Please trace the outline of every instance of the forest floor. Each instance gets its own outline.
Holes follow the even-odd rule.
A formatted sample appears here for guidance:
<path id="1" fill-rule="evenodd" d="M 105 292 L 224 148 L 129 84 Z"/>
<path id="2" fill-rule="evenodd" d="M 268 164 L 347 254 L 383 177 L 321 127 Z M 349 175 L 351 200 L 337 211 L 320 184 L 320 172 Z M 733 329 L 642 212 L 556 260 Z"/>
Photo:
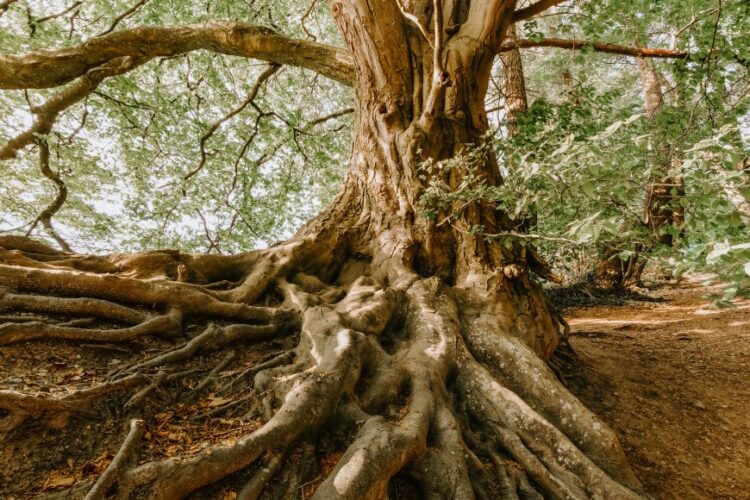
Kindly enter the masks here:
<path id="1" fill-rule="evenodd" d="M 646 293 L 647 297 L 661 301 L 631 301 L 626 304 L 571 308 L 565 312 L 572 329 L 571 344 L 581 359 L 567 371 L 569 388 L 619 433 L 630 462 L 649 493 L 660 499 L 750 499 L 750 301 L 738 301 L 735 308 L 717 310 L 705 299 L 706 289 L 695 278 L 676 285 L 667 285 Z"/>
<path id="2" fill-rule="evenodd" d="M 705 290 L 697 281 L 685 281 L 678 286 L 666 285 L 648 292 L 594 299 L 601 305 L 569 308 L 566 313 L 573 331 L 571 343 L 580 358 L 565 370 L 570 389 L 619 433 L 631 463 L 649 493 L 660 499 L 750 499 L 750 301 L 738 302 L 736 308 L 717 310 L 704 298 Z M 121 410 L 127 395 L 114 395 L 92 408 L 100 416 L 71 415 L 68 422 L 30 421 L 4 437 L 0 434 L 0 499 L 24 499 L 67 488 L 98 477 L 121 443 L 127 415 Z M 62 395 L 103 380 L 112 369 L 141 358 L 165 341 L 146 337 L 126 346 L 102 350 L 58 341 L 36 341 L 0 347 L 0 388 L 34 393 L 46 390 Z M 175 384 L 158 397 L 149 399 L 144 412 L 151 416 L 138 457 L 140 462 L 193 452 L 216 442 L 234 439 L 261 424 L 255 419 L 242 419 L 223 409 L 233 405 L 213 392 L 190 404 L 172 405 L 174 395 L 190 389 L 191 384 Z M 240 355 L 237 368 L 221 374 L 230 375 L 294 345 L 297 339 L 291 338 L 260 343 Z M 205 489 L 193 498 L 228 499 L 251 472 L 236 474 L 217 486 Z M 219 353 L 194 360 L 185 368 L 209 369 L 221 361 Z M 322 475 L 331 469 L 340 455 L 332 444 L 319 466 Z"/>

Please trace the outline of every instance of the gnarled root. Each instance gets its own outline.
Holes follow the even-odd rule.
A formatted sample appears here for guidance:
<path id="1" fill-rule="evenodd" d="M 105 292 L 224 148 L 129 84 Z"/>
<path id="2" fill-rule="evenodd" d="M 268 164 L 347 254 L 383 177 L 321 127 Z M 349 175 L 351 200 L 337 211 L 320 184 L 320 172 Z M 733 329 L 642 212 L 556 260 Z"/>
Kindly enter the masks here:
<path id="1" fill-rule="evenodd" d="M 238 277 L 233 263 L 231 274 L 212 273 L 215 282 L 239 283 L 229 290 L 212 290 L 178 281 L 145 279 L 85 271 L 0 265 L 0 286 L 6 286 L 0 308 L 51 315 L 103 318 L 130 325 L 116 330 L 13 321 L 0 326 L 0 345 L 35 338 L 120 342 L 166 335 L 169 342 L 194 321 L 212 320 L 198 335 L 150 357 L 132 360 L 109 381 L 59 398 L 0 391 L 0 406 L 16 428 L 32 415 L 81 413 L 91 417 L 90 404 L 108 394 L 120 393 L 128 413 L 138 408 L 148 427 L 166 408 L 152 409 L 146 404 L 151 393 L 164 390 L 196 421 L 218 415 L 245 415 L 234 420 L 243 432 L 203 447 L 165 458 L 151 455 L 150 461 L 129 469 L 118 463 L 115 474 L 119 497 L 178 499 L 231 477 L 240 498 L 257 498 L 264 492 L 314 491 L 313 498 L 382 499 L 398 484 L 425 498 L 641 498 L 640 485 L 629 468 L 615 434 L 567 391 L 545 362 L 557 344 L 562 326 L 534 285 L 524 277 L 506 278 L 501 271 L 483 277 L 484 292 L 449 287 L 438 279 L 409 274 L 405 258 L 389 257 L 398 266 L 397 278 L 387 279 L 387 261 L 379 260 L 377 277 L 335 280 L 331 271 L 317 275 L 299 273 L 298 259 L 311 255 L 309 249 L 293 245 L 243 260 L 261 266 Z M 250 343 L 279 342 L 264 356 L 251 356 Z M 337 451 L 311 447 L 335 433 Z M 113 484 L 106 472 L 100 482 L 102 492 Z M 51 259 L 71 256 L 50 252 L 39 254 Z M 210 388 L 218 390 L 201 399 Z M 264 306 L 250 305 L 262 299 Z"/>

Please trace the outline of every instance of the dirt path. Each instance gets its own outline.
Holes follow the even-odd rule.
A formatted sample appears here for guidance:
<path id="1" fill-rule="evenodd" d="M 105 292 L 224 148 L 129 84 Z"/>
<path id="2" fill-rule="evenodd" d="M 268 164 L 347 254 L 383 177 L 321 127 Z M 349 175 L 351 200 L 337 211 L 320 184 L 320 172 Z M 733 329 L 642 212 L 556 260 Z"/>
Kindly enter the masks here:
<path id="1" fill-rule="evenodd" d="M 694 281 L 675 289 L 664 289 L 653 294 L 666 300 L 660 303 L 639 303 L 627 306 L 604 306 L 566 311 L 574 334 L 571 343 L 581 359 L 570 373 L 569 385 L 572 391 L 619 432 L 630 460 L 648 492 L 660 499 L 750 499 L 750 301 L 739 302 L 735 309 L 716 310 L 701 297 L 706 290 Z"/>

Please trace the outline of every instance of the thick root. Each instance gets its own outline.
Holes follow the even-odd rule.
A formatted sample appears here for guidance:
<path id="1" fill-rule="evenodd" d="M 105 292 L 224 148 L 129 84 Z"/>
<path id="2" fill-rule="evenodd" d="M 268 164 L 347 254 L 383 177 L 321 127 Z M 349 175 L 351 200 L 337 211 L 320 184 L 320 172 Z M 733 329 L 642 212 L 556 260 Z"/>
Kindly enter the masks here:
<path id="1" fill-rule="evenodd" d="M 484 294 L 449 287 L 437 278 L 423 278 L 410 272 L 395 243 L 389 257 L 379 258 L 370 277 L 345 269 L 337 281 L 332 270 L 316 276 L 299 272 L 303 259 L 323 259 L 302 244 L 279 247 L 224 263 L 227 273 L 208 273 L 217 290 L 179 281 L 71 270 L 49 262 L 76 256 L 33 246 L 47 268 L 0 265 L 1 309 L 73 317 L 73 323 L 11 322 L 0 325 L 0 345 L 40 338 L 112 343 L 156 335 L 172 337 L 197 326 L 190 322 L 199 317 L 204 330 L 184 343 L 146 357 L 135 356 L 109 376 L 111 381 L 58 398 L 0 391 L 0 409 L 7 414 L 1 423 L 7 432 L 33 417 L 48 416 L 61 421 L 74 414 L 97 418 L 90 405 L 108 394 L 121 392 L 116 411 L 131 418 L 134 412 L 148 424 L 155 411 L 148 396 L 163 390 L 197 421 L 220 415 L 244 415 L 227 421 L 250 423 L 231 439 L 168 458 L 159 455 L 132 469 L 126 466 L 142 428 L 133 427 L 116 458 L 88 495 L 100 499 L 116 483 L 120 498 L 179 499 L 232 475 L 241 499 L 254 499 L 264 494 L 295 495 L 300 488 L 316 498 L 382 499 L 399 484 L 423 498 L 613 498 L 641 498 L 640 486 L 628 467 L 615 434 L 565 389 L 545 362 L 564 328 L 536 289 L 523 276 L 505 277 L 501 271 L 473 278 Z M 338 451 L 319 457 L 327 466 L 319 468 L 313 443 L 335 433 Z M 276 342 L 265 356 L 246 357 L 245 342 Z M 168 265 L 190 260 L 180 254 L 141 255 L 150 266 L 164 258 Z M 90 317 L 131 325 L 117 329 L 85 328 L 94 322 Z M 252 262 L 256 267 L 239 274 L 238 262 Z M 79 497 L 87 491 L 81 484 L 66 493 Z M 251 306 L 261 299 L 266 306 Z"/>
<path id="2" fill-rule="evenodd" d="M 179 310 L 174 309 L 167 314 L 149 319 L 136 326 L 119 329 L 88 329 L 69 326 L 46 324 L 38 321 L 22 323 L 10 323 L 0 324 L 0 345 L 5 345 L 17 342 L 38 339 L 62 339 L 78 341 L 113 342 L 123 342 L 149 335 L 157 335 L 175 337 L 182 331 L 182 316 Z"/>
<path id="3" fill-rule="evenodd" d="M 140 440 L 144 432 L 144 421 L 139 419 L 131 419 L 128 433 L 121 447 L 103 474 L 101 475 L 92 488 L 84 498 L 84 500 L 99 500 L 104 499 L 108 491 L 112 486 L 123 474 L 129 460 L 137 448 Z"/>

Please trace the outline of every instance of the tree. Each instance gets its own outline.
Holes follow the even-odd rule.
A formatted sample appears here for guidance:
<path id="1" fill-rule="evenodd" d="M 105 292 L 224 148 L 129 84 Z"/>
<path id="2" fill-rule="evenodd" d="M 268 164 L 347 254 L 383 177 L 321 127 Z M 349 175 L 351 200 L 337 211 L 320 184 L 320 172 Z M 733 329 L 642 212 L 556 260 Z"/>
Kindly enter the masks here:
<path id="1" fill-rule="evenodd" d="M 673 228 L 679 228 L 684 220 L 684 210 L 680 205 L 680 195 L 684 193 L 684 186 L 679 175 L 680 159 L 676 156 L 675 149 L 662 134 L 658 125 L 654 123 L 651 128 L 653 135 L 651 153 L 652 157 L 643 213 L 643 226 L 651 232 L 653 241 L 658 244 L 670 247 L 674 245 Z M 595 266 L 595 276 L 598 284 L 606 288 L 620 288 L 632 281 L 642 286 L 641 276 L 647 262 L 640 254 L 648 254 L 650 249 L 642 247 L 626 260 L 620 260 L 618 248 L 603 249 L 603 258 Z M 655 122 L 667 104 L 665 100 L 664 77 L 651 62 L 639 57 L 637 63 L 643 90 L 645 114 L 650 121 Z"/>
<path id="2" fill-rule="evenodd" d="M 229 256 L 160 251 L 129 255 L 87 256 L 56 250 L 20 237 L 1 238 L 0 306 L 16 310 L 90 317 L 119 327 L 13 321 L 0 325 L 1 345 L 41 338 L 94 342 L 123 342 L 153 334 L 177 339 L 190 325 L 207 325 L 203 331 L 180 346 L 129 366 L 103 385 L 72 394 L 63 401 L 9 391 L 0 392 L 0 407 L 10 413 L 3 421 L 6 432 L 38 414 L 68 412 L 106 394 L 166 384 L 180 373 L 165 370 L 191 357 L 264 339 L 300 335 L 296 347 L 249 370 L 239 391 L 254 383 L 250 409 L 264 414 L 264 424 L 231 444 L 215 445 L 196 454 L 146 463 L 122 473 L 118 489 L 150 498 L 179 498 L 254 464 L 263 462 L 240 496 L 254 499 L 292 451 L 332 427 L 345 436 L 345 452 L 315 492 L 315 498 L 385 498 L 392 478 L 415 482 L 425 497 L 457 498 L 490 497 L 493 484 L 506 498 L 550 496 L 556 498 L 639 498 L 643 494 L 613 431 L 569 393 L 546 364 L 568 328 L 529 273 L 550 276 L 544 262 L 530 246 L 496 237 L 514 230 L 516 223 L 492 202 L 478 199 L 431 207 L 432 218 L 419 213 L 424 192 L 437 183 L 453 188 L 472 178 L 491 188 L 502 183 L 494 151 L 481 147 L 489 126 L 484 101 L 497 52 L 517 46 L 581 46 L 565 40 L 518 40 L 505 44 L 508 26 L 544 12 L 561 1 L 541 0 L 521 8 L 512 1 L 389 1 L 331 0 L 330 9 L 347 49 L 285 37 L 266 28 L 227 21 L 169 27 L 116 29 L 67 48 L 0 57 L 0 87 L 5 89 L 64 88 L 33 110 L 37 121 L 2 149 L 5 158 L 36 142 L 43 171 L 48 160 L 45 140 L 61 110 L 91 94 L 103 80 L 133 71 L 150 60 L 205 50 L 266 61 L 271 65 L 261 78 L 269 78 L 279 64 L 301 67 L 354 88 L 356 116 L 350 166 L 340 192 L 328 207 L 288 240 L 264 249 Z M 685 52 L 592 44 L 595 50 L 659 57 L 685 57 Z M 55 211 L 49 209 L 38 219 L 47 227 Z M 478 456 L 495 464 L 490 474 Z"/>

